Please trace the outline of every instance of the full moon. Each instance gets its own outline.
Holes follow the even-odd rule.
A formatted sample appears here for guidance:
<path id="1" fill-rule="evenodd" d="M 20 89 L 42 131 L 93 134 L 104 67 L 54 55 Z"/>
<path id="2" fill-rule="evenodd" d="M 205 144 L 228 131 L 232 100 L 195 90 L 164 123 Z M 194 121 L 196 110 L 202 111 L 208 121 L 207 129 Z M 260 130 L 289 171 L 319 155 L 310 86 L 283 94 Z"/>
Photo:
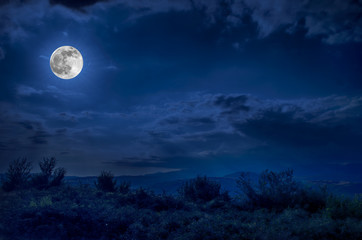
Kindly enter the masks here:
<path id="1" fill-rule="evenodd" d="M 50 66 L 53 73 L 58 77 L 64 79 L 71 79 L 77 76 L 81 71 L 83 67 L 83 58 L 80 52 L 75 48 L 71 46 L 64 46 L 57 48 L 52 54 L 50 60 Z"/>

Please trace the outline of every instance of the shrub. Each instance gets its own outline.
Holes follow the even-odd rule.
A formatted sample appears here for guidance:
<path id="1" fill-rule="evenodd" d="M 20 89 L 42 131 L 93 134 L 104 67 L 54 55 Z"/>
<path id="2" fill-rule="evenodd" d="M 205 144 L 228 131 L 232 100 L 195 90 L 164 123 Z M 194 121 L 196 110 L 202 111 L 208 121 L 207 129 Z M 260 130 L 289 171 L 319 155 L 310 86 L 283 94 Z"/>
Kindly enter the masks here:
<path id="1" fill-rule="evenodd" d="M 117 194 L 99 191 L 82 186 L 65 186 L 58 188 L 51 188 L 44 191 L 24 190 L 8 194 L 0 190 L 0 239 L 51 239 L 55 240 L 66 239 L 173 239 L 177 240 L 188 239 L 208 239 L 212 240 L 221 239 L 235 240 L 242 239 L 271 239 L 286 240 L 309 239 L 361 239 L 362 231 L 361 199 L 357 198 L 353 200 L 336 197 L 330 199 L 324 212 L 311 213 L 297 208 L 289 208 L 279 212 L 265 209 L 258 209 L 254 211 L 243 211 L 234 204 L 225 204 L 220 208 L 217 202 L 225 202 L 221 196 L 202 204 L 186 202 L 181 198 L 176 198 L 165 193 L 157 195 L 142 188 L 132 190 L 126 194 Z M 305 189 L 306 199 L 320 198 L 311 194 L 311 189 Z M 260 189 L 250 185 L 257 195 L 262 193 Z"/>
<path id="2" fill-rule="evenodd" d="M 116 190 L 116 180 L 114 179 L 114 175 L 109 171 L 102 171 L 100 175 L 98 176 L 97 181 L 95 184 L 95 185 L 99 190 L 107 192 L 115 192 Z"/>
<path id="3" fill-rule="evenodd" d="M 288 170 L 277 173 L 271 171 L 265 170 L 260 175 L 258 183 L 254 186 L 247 173 L 242 173 L 237 181 L 238 186 L 245 195 L 247 205 L 253 209 L 256 208 L 263 208 L 281 210 L 288 208 L 300 207 L 312 212 L 314 212 L 324 207 L 326 200 L 326 192 L 309 189 L 296 182 L 293 178 L 293 170 Z"/>
<path id="4" fill-rule="evenodd" d="M 43 158 L 43 159 L 40 163 L 39 161 L 39 166 L 41 170 L 41 174 L 47 177 L 48 179 L 52 174 L 56 164 L 56 159 L 53 157 L 50 158 Z"/>
<path id="5" fill-rule="evenodd" d="M 178 199 L 172 196 L 171 196 L 164 193 L 161 195 L 153 197 L 155 198 L 154 203 L 152 208 L 153 210 L 158 212 L 163 211 L 169 211 L 172 209 L 176 210 L 177 209 L 183 209 L 184 207 L 184 202 L 180 199 Z"/>
<path id="6" fill-rule="evenodd" d="M 332 218 L 333 219 L 340 219 L 353 218 L 362 219 L 362 195 L 360 194 L 361 195 L 357 195 L 352 199 L 346 197 L 338 196 L 329 196 L 327 202 L 325 211 L 328 217 Z"/>
<path id="7" fill-rule="evenodd" d="M 204 177 L 198 176 L 197 178 L 193 179 L 190 180 L 184 183 L 182 187 L 178 190 L 180 196 L 186 200 L 194 202 L 207 202 L 221 196 L 220 191 L 221 186 L 218 183 L 211 181 L 205 176 Z"/>
<path id="8" fill-rule="evenodd" d="M 48 178 L 44 175 L 40 173 L 36 173 L 38 174 L 33 175 L 31 181 L 31 185 L 36 188 L 39 189 L 46 189 L 48 185 Z"/>
<path id="9" fill-rule="evenodd" d="M 131 184 L 128 182 L 125 181 L 121 183 L 119 187 L 119 191 L 121 194 L 125 194 L 129 193 Z"/>
<path id="10" fill-rule="evenodd" d="M 21 158 L 23 159 L 18 158 L 10 163 L 9 167 L 6 173 L 6 177 L 5 181 L 2 186 L 5 191 L 10 191 L 21 188 L 25 187 L 28 183 L 28 181 L 30 177 L 30 172 L 32 168 L 31 164 L 32 163 L 27 160 L 27 158 Z"/>
<path id="11" fill-rule="evenodd" d="M 154 199 L 155 197 L 153 193 L 145 190 L 144 188 L 140 187 L 134 192 L 134 193 L 131 198 L 132 200 L 130 201 L 138 207 L 136 208 L 152 208 L 154 204 Z"/>
<path id="12" fill-rule="evenodd" d="M 50 158 L 43 158 L 43 160 L 39 162 L 39 166 L 42 172 L 36 175 L 32 178 L 32 185 L 37 188 L 40 189 L 45 189 L 54 186 L 59 186 L 62 182 L 64 178 L 66 171 L 64 168 L 58 168 L 54 169 L 56 165 L 57 161 L 54 157 Z"/>
<path id="13" fill-rule="evenodd" d="M 66 171 L 64 168 L 58 168 L 54 170 L 53 177 L 50 183 L 50 186 L 57 186 L 61 185 L 61 184 L 63 181 Z"/>
<path id="14" fill-rule="evenodd" d="M 318 189 L 307 188 L 306 186 L 300 188 L 299 192 L 295 198 L 297 198 L 296 205 L 300 207 L 309 212 L 316 212 L 326 207 L 327 202 L 328 194 L 326 186 L 323 186 Z"/>

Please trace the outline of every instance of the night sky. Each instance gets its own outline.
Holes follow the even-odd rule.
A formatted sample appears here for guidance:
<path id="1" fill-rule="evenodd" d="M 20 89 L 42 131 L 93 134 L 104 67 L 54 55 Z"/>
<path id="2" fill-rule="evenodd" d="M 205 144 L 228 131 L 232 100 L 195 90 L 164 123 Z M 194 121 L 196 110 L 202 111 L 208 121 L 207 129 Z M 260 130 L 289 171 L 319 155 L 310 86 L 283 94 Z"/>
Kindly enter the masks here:
<path id="1" fill-rule="evenodd" d="M 268 168 L 274 170 L 293 168 L 303 174 L 357 178 L 362 170 L 362 0 L 356 0 L 172 0 L 111 0 L 107 1 L 33 0 L 2 0 L 0 7 L 0 172 L 4 172 L 11 160 L 25 156 L 35 163 L 47 156 L 55 156 L 68 175 L 98 175 L 101 170 L 110 170 L 116 175 L 138 175 L 161 172 L 177 172 L 187 176 L 199 173 L 216 176 L 243 170 L 257 172 Z M 50 56 L 55 49 L 64 45 L 74 46 L 83 54 L 84 64 L 82 72 L 74 79 L 64 80 L 54 76 L 49 65 Z"/>

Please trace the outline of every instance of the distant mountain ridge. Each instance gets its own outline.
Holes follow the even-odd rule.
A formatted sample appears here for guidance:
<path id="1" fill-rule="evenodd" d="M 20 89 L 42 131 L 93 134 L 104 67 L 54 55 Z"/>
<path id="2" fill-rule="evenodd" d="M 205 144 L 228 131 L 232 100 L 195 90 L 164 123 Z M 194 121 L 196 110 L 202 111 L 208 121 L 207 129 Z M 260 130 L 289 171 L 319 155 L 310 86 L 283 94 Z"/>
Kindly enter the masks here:
<path id="1" fill-rule="evenodd" d="M 115 178 L 118 184 L 125 181 L 130 183 L 133 188 L 143 187 L 151 190 L 157 193 L 165 192 L 171 194 L 177 194 L 177 191 L 186 181 L 192 178 L 183 178 L 182 174 L 168 173 L 154 173 L 156 174 L 151 174 L 139 176 L 116 176 Z M 297 180 L 313 187 L 324 185 L 331 191 L 339 194 L 343 194 L 347 196 L 353 196 L 356 194 L 362 194 L 362 182 L 357 181 L 335 180 L 335 178 L 331 180 L 319 179 L 311 176 L 309 177 L 296 177 Z M 241 172 L 236 172 L 220 177 L 207 177 L 211 180 L 220 184 L 223 191 L 228 191 L 232 195 L 238 194 L 239 190 L 236 182 Z M 97 180 L 97 176 L 77 177 L 79 176 L 65 176 L 65 183 L 73 186 L 84 185 L 94 186 L 95 181 Z M 247 172 L 249 175 L 252 182 L 256 183 L 260 174 L 252 172 Z M 5 177 L 5 173 L 0 173 L 0 182 L 2 182 Z"/>
<path id="2" fill-rule="evenodd" d="M 133 188 L 143 187 L 151 190 L 157 193 L 165 192 L 171 194 L 176 194 L 178 189 L 188 180 L 192 178 L 183 178 L 179 176 L 174 176 L 170 173 L 158 173 L 139 176 L 116 176 L 117 183 L 125 182 L 130 182 Z M 296 180 L 304 183 L 310 186 L 315 187 L 322 185 L 327 185 L 327 187 L 330 191 L 350 196 L 357 194 L 362 194 L 362 182 L 358 182 L 329 180 L 322 180 L 303 177 L 296 177 Z M 220 184 L 223 191 L 228 191 L 230 195 L 234 195 L 238 193 L 237 180 L 241 172 L 236 172 L 220 177 L 207 177 L 211 180 Z M 97 176 L 82 177 L 69 176 L 65 177 L 65 183 L 72 185 L 87 184 L 94 187 L 94 183 L 97 179 Z M 252 182 L 256 183 L 260 174 L 252 172 L 247 172 L 249 175 Z"/>

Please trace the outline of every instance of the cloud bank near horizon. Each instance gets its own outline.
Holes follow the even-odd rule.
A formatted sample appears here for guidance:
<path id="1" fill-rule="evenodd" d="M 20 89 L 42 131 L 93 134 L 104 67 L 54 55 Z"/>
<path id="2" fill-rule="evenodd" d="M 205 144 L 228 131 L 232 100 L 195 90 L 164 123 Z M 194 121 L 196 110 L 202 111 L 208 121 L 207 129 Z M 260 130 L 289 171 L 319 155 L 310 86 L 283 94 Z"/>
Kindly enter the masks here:
<path id="1" fill-rule="evenodd" d="M 82 163 L 72 163 L 73 159 L 80 158 L 86 159 L 89 166 L 110 166 L 113 161 L 114 166 L 136 168 L 142 165 L 163 171 L 201 167 L 203 159 L 218 159 L 222 162 L 224 157 L 234 156 L 233 165 L 249 165 L 258 158 L 271 164 L 288 164 L 288 162 L 310 164 L 317 160 L 326 163 L 337 162 L 347 157 L 351 163 L 359 163 L 362 135 L 361 119 L 362 97 L 331 96 L 322 98 L 285 100 L 277 99 L 263 99 L 250 94 L 217 94 L 193 93 L 177 101 L 162 102 L 164 104 L 138 105 L 127 111 L 114 112 L 85 110 L 79 111 L 62 109 L 60 101 L 73 101 L 83 96 L 59 91 L 53 86 L 46 89 L 36 89 L 23 85 L 18 87 L 17 94 L 24 107 L 20 109 L 8 104 L 2 104 L 1 109 L 2 135 L 0 142 L 2 159 L 10 160 L 19 156 L 18 149 L 22 149 L 22 154 L 36 155 L 40 153 L 61 156 L 68 165 L 78 165 L 77 169 L 81 169 Z M 43 101 L 50 102 L 58 107 L 35 106 L 40 97 Z M 282 159 L 286 153 L 294 159 Z M 68 94 L 66 98 L 60 98 L 63 94 Z M 270 151 L 276 153 L 271 158 Z M 2 168 L 6 167 L 4 162 Z"/>

